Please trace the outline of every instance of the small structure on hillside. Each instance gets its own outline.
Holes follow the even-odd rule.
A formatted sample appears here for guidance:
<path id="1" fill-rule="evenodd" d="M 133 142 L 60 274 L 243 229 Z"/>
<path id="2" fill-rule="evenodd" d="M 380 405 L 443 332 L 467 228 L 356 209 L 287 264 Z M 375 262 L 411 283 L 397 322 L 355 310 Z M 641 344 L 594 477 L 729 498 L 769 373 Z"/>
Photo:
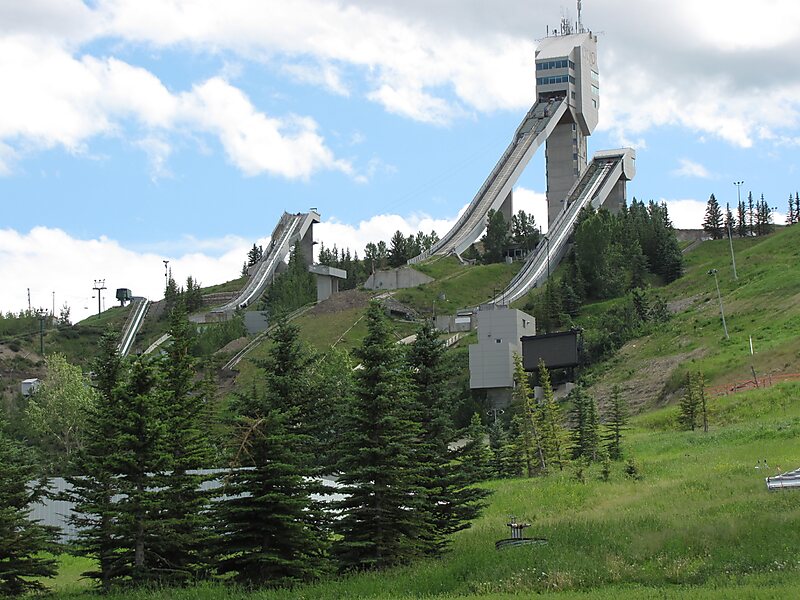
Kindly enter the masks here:
<path id="1" fill-rule="evenodd" d="M 373 272 L 364 284 L 364 288 L 372 290 L 389 290 L 402 289 L 414 287 L 432 282 L 434 279 L 427 275 L 410 267 L 405 266 L 394 269 Z"/>
<path id="2" fill-rule="evenodd" d="M 27 397 L 31 396 L 38 389 L 42 382 L 37 378 L 30 378 L 22 381 L 20 385 L 20 391 L 23 397 Z"/>
<path id="3" fill-rule="evenodd" d="M 133 296 L 131 290 L 126 288 L 117 288 L 116 291 L 116 299 L 120 302 L 120 306 L 124 306 L 126 302 L 132 302 Z"/>
<path id="4" fill-rule="evenodd" d="M 478 343 L 469 345 L 470 389 L 486 389 L 488 399 L 494 407 L 504 407 L 510 403 L 514 382 L 514 354 L 522 355 L 521 338 L 526 335 L 535 335 L 535 318 L 526 313 L 503 305 L 487 304 L 480 307 L 477 315 Z"/>
<path id="5" fill-rule="evenodd" d="M 517 522 L 516 518 L 512 516 L 511 522 L 507 524 L 511 530 L 511 537 L 509 538 L 497 541 L 495 544 L 497 550 L 515 546 L 534 544 L 546 544 L 548 540 L 545 538 L 529 538 L 524 536 L 524 529 L 531 527 L 530 523 Z"/>
<path id="6" fill-rule="evenodd" d="M 316 277 L 317 289 L 317 303 L 326 300 L 333 295 L 339 293 L 339 280 L 347 280 L 347 271 L 322 264 L 309 265 L 309 272 L 313 273 Z"/>
<path id="7" fill-rule="evenodd" d="M 450 333 L 467 332 L 477 328 L 477 312 L 474 308 L 457 311 L 455 315 L 441 315 L 436 317 L 435 321 L 435 325 L 438 330 Z"/>

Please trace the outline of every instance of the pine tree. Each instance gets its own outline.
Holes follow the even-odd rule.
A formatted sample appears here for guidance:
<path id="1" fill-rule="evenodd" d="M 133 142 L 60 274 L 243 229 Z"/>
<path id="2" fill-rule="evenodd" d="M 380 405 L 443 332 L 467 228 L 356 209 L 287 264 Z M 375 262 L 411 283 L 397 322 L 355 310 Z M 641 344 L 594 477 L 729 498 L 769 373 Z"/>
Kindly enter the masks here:
<path id="1" fill-rule="evenodd" d="M 800 192 L 796 192 L 795 197 L 795 221 L 796 223 L 800 223 Z"/>
<path id="2" fill-rule="evenodd" d="M 467 441 L 459 453 L 459 460 L 458 467 L 465 475 L 467 481 L 480 482 L 492 478 L 492 454 L 491 449 L 486 442 L 486 433 L 479 414 L 474 413 L 467 428 L 464 433 L 464 437 Z"/>
<path id="3" fill-rule="evenodd" d="M 700 399 L 696 393 L 696 389 L 694 375 L 689 373 L 686 378 L 686 386 L 684 395 L 680 402 L 679 424 L 685 429 L 694 431 L 697 425 L 698 414 L 700 409 Z"/>
<path id="4" fill-rule="evenodd" d="M 736 221 L 737 225 L 737 235 L 740 237 L 746 237 L 748 233 L 747 222 L 747 213 L 746 206 L 743 200 L 738 202 L 737 209 L 737 217 Z"/>
<path id="5" fill-rule="evenodd" d="M 723 236 L 723 215 L 719 204 L 716 199 L 714 194 L 712 193 L 708 201 L 705 216 L 703 223 L 703 229 L 711 235 L 712 239 L 721 239 Z"/>
<path id="6" fill-rule="evenodd" d="M 373 300 L 367 312 L 367 334 L 356 354 L 362 365 L 356 375 L 355 398 L 345 418 L 349 436 L 342 444 L 339 482 L 345 498 L 335 504 L 340 514 L 333 527 L 339 537 L 333 549 L 342 570 L 380 568 L 405 562 L 419 555 L 422 549 L 418 540 L 429 534 L 425 513 L 419 503 L 424 502 L 423 491 L 418 484 L 419 470 L 415 458 L 420 429 L 411 419 L 413 410 L 407 369 L 393 340 L 381 306 Z"/>
<path id="7" fill-rule="evenodd" d="M 483 261 L 488 264 L 501 262 L 503 259 L 503 253 L 509 244 L 510 236 L 509 226 L 501 211 L 489 210 L 487 218 L 487 226 L 485 234 L 481 239 L 484 248 Z"/>
<path id="8" fill-rule="evenodd" d="M 415 407 L 415 421 L 421 424 L 421 433 L 415 457 L 420 469 L 419 482 L 425 496 L 427 517 L 430 526 L 425 537 L 420 540 L 425 546 L 424 551 L 430 555 L 439 554 L 449 545 L 449 535 L 470 526 L 470 521 L 479 515 L 483 506 L 480 500 L 486 496 L 486 492 L 473 486 L 478 482 L 487 478 L 488 457 L 483 461 L 481 451 L 484 446 L 479 420 L 476 430 L 474 422 L 466 437 L 473 440 L 460 450 L 451 453 L 449 446 L 456 438 L 452 425 L 453 399 L 448 387 L 443 361 L 445 349 L 432 322 L 427 319 L 419 329 L 415 340 L 409 348 L 408 356 Z"/>
<path id="9" fill-rule="evenodd" d="M 543 440 L 543 435 L 540 430 L 542 425 L 540 411 L 535 402 L 532 391 L 528 382 L 528 375 L 523 369 L 521 356 L 514 354 L 514 388 L 512 394 L 512 400 L 516 413 L 513 420 L 514 429 L 516 430 L 515 449 L 525 475 L 531 477 L 538 473 L 547 472 L 549 457 L 546 452 Z"/>
<path id="10" fill-rule="evenodd" d="M 604 434 L 605 447 L 611 460 L 621 460 L 623 457 L 622 446 L 622 436 L 628 421 L 629 411 L 627 403 L 622 394 L 619 386 L 615 385 L 612 389 L 612 393 L 605 426 L 605 436 Z"/>
<path id="11" fill-rule="evenodd" d="M 750 236 L 756 235 L 756 213 L 753 199 L 752 192 L 749 192 L 747 202 L 747 234 Z"/>
<path id="12" fill-rule="evenodd" d="M 219 557 L 217 568 L 221 574 L 232 574 L 236 581 L 249 586 L 282 586 L 318 578 L 325 570 L 326 535 L 319 505 L 311 496 L 321 488 L 312 478 L 318 472 L 314 465 L 313 441 L 307 434 L 307 424 L 314 416 L 303 412 L 308 407 L 299 400 L 308 389 L 309 363 L 299 343 L 297 329 L 285 321 L 280 321 L 267 359 L 259 364 L 265 375 L 265 389 L 262 394 L 254 386 L 251 392 L 237 396 L 235 407 L 238 414 L 233 467 L 221 491 L 223 495 L 214 506 L 218 532 L 216 547 Z"/>
<path id="13" fill-rule="evenodd" d="M 518 460 L 516 460 L 514 444 L 510 441 L 507 429 L 504 425 L 502 420 L 496 419 L 489 428 L 489 435 L 490 447 L 492 454 L 492 467 L 494 476 L 501 478 L 510 478 L 518 476 L 520 472 L 519 468 L 520 464 Z"/>
<path id="14" fill-rule="evenodd" d="M 398 230 L 392 235 L 388 252 L 388 262 L 391 267 L 398 267 L 403 265 L 410 257 L 407 248 L 408 244 L 406 239 L 402 232 Z"/>
<path id="15" fill-rule="evenodd" d="M 572 432 L 572 458 L 585 460 L 587 462 L 597 462 L 599 458 L 600 441 L 599 422 L 596 400 L 588 394 L 582 386 L 578 386 L 571 393 L 573 405 L 572 416 L 574 428 Z"/>
<path id="16" fill-rule="evenodd" d="M 725 229 L 722 236 L 732 236 L 737 226 L 736 219 L 733 214 L 730 208 L 729 204 L 726 204 L 725 221 Z"/>
<path id="17" fill-rule="evenodd" d="M 164 564 L 161 580 L 182 583 L 201 575 L 208 563 L 207 551 L 211 525 L 208 515 L 209 494 L 200 488 L 209 477 L 197 473 L 209 467 L 212 459 L 211 445 L 208 437 L 209 423 L 207 404 L 202 381 L 196 381 L 197 361 L 190 354 L 192 335 L 183 302 L 179 301 L 173 309 L 170 318 L 171 343 L 158 367 L 160 374 L 157 393 L 161 403 L 161 423 L 164 428 L 159 450 L 164 456 L 166 473 L 159 483 L 159 499 L 163 506 L 159 516 L 160 534 L 157 547 L 153 550 Z"/>
<path id="18" fill-rule="evenodd" d="M 789 194 L 788 203 L 788 207 L 786 219 L 786 224 L 791 225 L 797 222 L 795 217 L 794 206 L 794 200 L 792 194 Z"/>
<path id="19" fill-rule="evenodd" d="M 565 442 L 566 434 L 562 422 L 561 412 L 554 396 L 549 373 L 543 360 L 539 360 L 539 382 L 543 391 L 543 395 L 540 408 L 541 420 L 540 435 L 542 448 L 549 468 L 557 467 L 562 471 L 566 460 L 565 453 Z"/>
<path id="20" fill-rule="evenodd" d="M 98 355 L 93 364 L 94 383 L 97 399 L 85 416 L 87 427 L 84 446 L 72 457 L 72 468 L 66 478 L 71 487 L 64 497 L 75 504 L 71 522 L 78 530 L 78 537 L 73 549 L 79 555 L 91 558 L 96 567 L 84 572 L 83 576 L 97 580 L 103 590 L 107 591 L 120 575 L 118 560 L 122 551 L 117 532 L 117 507 L 114 498 L 119 492 L 116 464 L 120 441 L 120 423 L 124 406 L 118 389 L 124 376 L 125 368 L 117 349 L 118 339 L 116 333 L 108 332 L 100 338 Z"/>
<path id="21" fill-rule="evenodd" d="M 129 375 L 119 388 L 119 401 L 124 408 L 118 411 L 118 438 L 111 466 L 117 480 L 115 484 L 120 497 L 115 506 L 115 515 L 118 520 L 115 534 L 120 550 L 116 563 L 116 574 L 137 584 L 158 581 L 170 567 L 155 551 L 159 547 L 160 537 L 159 521 L 163 506 L 152 483 L 160 480 L 169 462 L 161 447 L 164 431 L 161 397 L 156 390 L 157 376 L 154 366 L 145 358 L 138 358 L 133 362 Z"/>
<path id="22" fill-rule="evenodd" d="M 54 530 L 29 519 L 30 508 L 44 493 L 44 481 L 30 487 L 30 482 L 36 479 L 38 474 L 30 453 L 7 435 L 5 422 L 0 417 L 0 596 L 19 596 L 28 592 L 46 590 L 45 586 L 33 577 L 52 577 L 57 573 L 56 562 L 45 553 L 55 551 Z"/>

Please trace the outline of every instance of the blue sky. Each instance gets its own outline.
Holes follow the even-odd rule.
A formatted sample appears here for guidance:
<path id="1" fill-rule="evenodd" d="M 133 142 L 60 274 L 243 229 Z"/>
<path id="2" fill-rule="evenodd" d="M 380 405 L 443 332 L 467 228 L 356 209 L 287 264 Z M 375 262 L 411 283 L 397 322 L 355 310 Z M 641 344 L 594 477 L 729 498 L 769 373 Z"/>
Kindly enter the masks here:
<path id="1" fill-rule="evenodd" d="M 28 287 L 35 306 L 68 303 L 77 318 L 91 312 L 91 286 L 95 277 L 155 299 L 163 292 L 163 258 L 169 258 L 179 280 L 191 274 L 207 285 L 236 277 L 248 245 L 268 237 L 283 210 L 294 212 L 317 206 L 324 220 L 316 239 L 360 251 L 368 240 L 387 239 L 395 229 L 444 231 L 471 198 L 504 149 L 533 98 L 535 40 L 574 7 L 551 0 L 359 2 L 236 0 L 223 3 L 206 0 L 27 0 L 0 0 L 0 245 L 0 311 L 25 308 Z M 800 9 L 797 2 L 673 1 L 584 0 L 584 24 L 600 33 L 601 123 L 590 140 L 590 151 L 629 145 L 637 149 L 637 178 L 629 184 L 629 196 L 668 201 L 676 226 L 698 227 L 708 194 L 735 203 L 734 179 L 785 213 L 787 195 L 800 187 Z M 518 205 L 543 217 L 544 161 L 541 149 L 517 186 Z"/>

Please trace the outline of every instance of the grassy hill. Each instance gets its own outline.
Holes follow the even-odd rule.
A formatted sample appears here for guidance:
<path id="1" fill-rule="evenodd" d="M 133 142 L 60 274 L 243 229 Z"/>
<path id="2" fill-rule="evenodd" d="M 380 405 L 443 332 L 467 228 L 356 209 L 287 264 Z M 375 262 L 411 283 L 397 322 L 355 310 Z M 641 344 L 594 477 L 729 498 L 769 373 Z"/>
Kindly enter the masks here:
<path id="1" fill-rule="evenodd" d="M 686 272 L 683 277 L 658 291 L 667 301 L 674 314 L 672 320 L 645 337 L 629 342 L 611 359 L 593 369 L 594 392 L 604 398 L 613 384 L 618 383 L 642 409 L 663 404 L 673 399 L 689 370 L 702 370 L 710 386 L 730 384 L 752 378 L 751 366 L 760 377 L 778 374 L 800 372 L 800 227 L 790 227 L 766 237 L 734 240 L 738 279 L 734 281 L 727 240 L 707 241 L 686 255 Z M 586 307 L 577 322 L 585 328 L 600 326 L 604 311 L 620 301 L 611 301 Z M 709 269 L 716 269 L 730 339 L 725 338 L 720 315 L 720 308 L 713 276 L 708 274 Z M 750 355 L 751 336 L 755 353 Z"/>
<path id="2" fill-rule="evenodd" d="M 800 466 L 800 413 L 800 384 L 784 384 L 713 401 L 710 433 L 676 431 L 669 426 L 672 408 L 663 408 L 634 419 L 625 444 L 625 452 L 639 463 L 642 480 L 633 480 L 624 473 L 622 463 L 615 463 L 609 481 L 601 481 L 598 466 L 587 470 L 581 483 L 573 467 L 547 478 L 494 481 L 488 485 L 494 491 L 488 511 L 470 529 L 455 535 L 452 553 L 443 558 L 385 572 L 360 574 L 290 591 L 269 591 L 249 594 L 212 585 L 181 591 L 111 594 L 108 598 L 321 598 L 501 598 L 557 591 L 556 598 L 721 598 L 796 597 L 800 592 L 800 563 L 796 552 L 800 539 L 800 506 L 796 491 L 766 492 L 763 471 L 753 469 L 757 461 L 767 459 L 772 474 L 778 465 L 786 469 Z M 547 538 L 548 544 L 495 551 L 494 542 L 507 536 L 509 514 L 532 523 L 529 536 Z M 78 592 L 74 573 L 79 567 L 70 559 L 57 598 L 92 597 Z"/>

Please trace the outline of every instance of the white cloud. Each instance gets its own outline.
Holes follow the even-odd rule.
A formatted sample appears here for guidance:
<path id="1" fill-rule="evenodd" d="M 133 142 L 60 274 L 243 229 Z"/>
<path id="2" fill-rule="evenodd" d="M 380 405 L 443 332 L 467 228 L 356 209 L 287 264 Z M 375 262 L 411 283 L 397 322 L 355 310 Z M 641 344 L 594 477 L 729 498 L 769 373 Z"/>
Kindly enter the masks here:
<path id="1" fill-rule="evenodd" d="M 102 60 L 88 55 L 76 60 L 62 47 L 41 40 L 41 45 L 20 38 L 0 38 L 0 80 L 6 88 L 15 90 L 14 94 L 0 94 L 0 142 L 4 151 L 0 154 L 0 172 L 8 172 L 10 160 L 22 150 L 61 146 L 72 152 L 82 153 L 89 139 L 100 134 L 115 135 L 131 118 L 149 133 L 136 144 L 148 153 L 153 178 L 168 175 L 167 160 L 172 150 L 165 136 L 184 130 L 189 133 L 209 133 L 218 137 L 230 161 L 247 175 L 268 173 L 288 178 L 307 178 L 318 170 L 333 169 L 355 176 L 352 166 L 346 161 L 337 158 L 319 133 L 317 124 L 311 118 L 293 115 L 282 118 L 271 117 L 256 109 L 244 93 L 219 76 L 194 85 L 190 91 L 173 95 L 153 73 L 113 58 Z"/>
<path id="2" fill-rule="evenodd" d="M 214 254 L 197 251 L 169 254 L 133 251 L 106 237 L 85 240 L 75 238 L 59 229 L 36 227 L 26 234 L 8 229 L 0 230 L 0 280 L 14 284 L 0 286 L 0 309 L 17 311 L 27 307 L 26 289 L 30 288 L 33 306 L 51 308 L 52 292 L 55 291 L 56 311 L 65 301 L 71 306 L 73 320 L 82 319 L 96 311 L 96 300 L 91 300 L 93 279 L 104 279 L 107 290 L 103 296 L 106 307 L 114 304 L 114 289 L 121 287 L 130 288 L 134 294 L 156 299 L 163 297 L 164 281 L 163 259 L 167 257 L 174 276 L 179 283 L 191 274 L 205 286 L 237 278 L 250 243 L 240 238 L 232 237 L 212 242 Z"/>
<path id="3" fill-rule="evenodd" d="M 658 202 L 666 202 L 670 218 L 675 228 L 680 229 L 698 229 L 702 227 L 702 223 L 704 219 L 707 202 L 693 199 L 671 199 L 669 200 L 661 198 Z"/>
<path id="4" fill-rule="evenodd" d="M 333 65 L 328 63 L 320 65 L 294 64 L 287 64 L 282 67 L 283 72 L 288 74 L 299 82 L 322 87 L 334 94 L 345 97 L 349 96 L 350 92 L 346 85 L 342 80 L 340 70 Z"/>
<path id="5" fill-rule="evenodd" d="M 711 175 L 705 166 L 699 163 L 686 158 L 681 158 L 679 161 L 679 167 L 672 171 L 673 175 L 683 177 L 702 178 L 706 179 L 711 178 Z"/>

